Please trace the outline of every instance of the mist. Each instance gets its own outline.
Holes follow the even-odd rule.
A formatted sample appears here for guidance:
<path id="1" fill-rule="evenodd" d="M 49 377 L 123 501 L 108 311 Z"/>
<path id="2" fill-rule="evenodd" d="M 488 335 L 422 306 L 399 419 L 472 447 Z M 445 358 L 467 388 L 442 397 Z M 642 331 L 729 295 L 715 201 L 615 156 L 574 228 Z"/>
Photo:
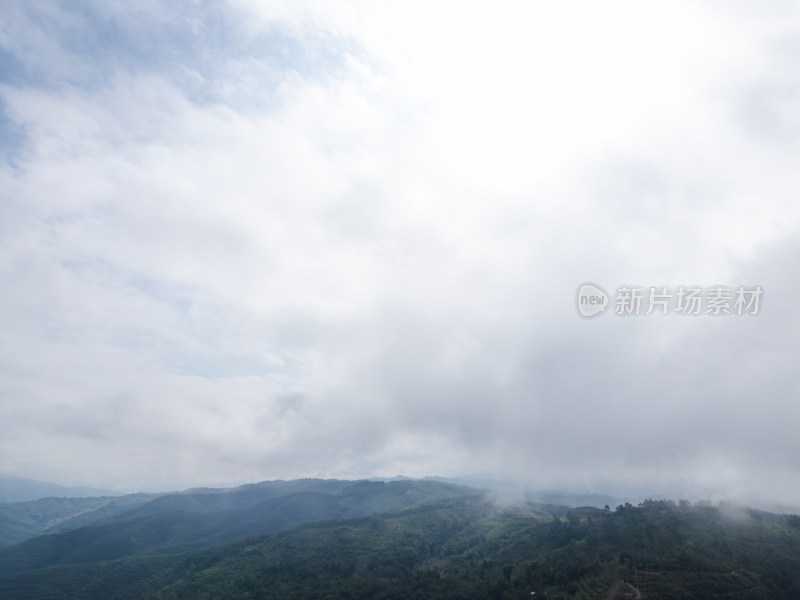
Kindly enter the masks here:
<path id="1" fill-rule="evenodd" d="M 731 5 L 680 2 L 653 8 L 631 2 L 479 5 L 370 2 L 328 8 L 312 3 L 235 2 L 125 4 L 10 1 L 2 6 L 0 90 L 0 388 L 0 473 L 72 486 L 159 490 L 296 478 L 445 477 L 491 476 L 524 489 L 738 501 L 755 505 L 796 506 L 800 467 L 798 354 L 800 223 L 798 211 L 800 131 L 798 13 L 790 4 Z M 709 287 L 762 288 L 758 314 L 616 314 L 618 288 Z M 576 307 L 576 290 L 589 281 L 611 295 L 605 313 L 583 319 Z"/>

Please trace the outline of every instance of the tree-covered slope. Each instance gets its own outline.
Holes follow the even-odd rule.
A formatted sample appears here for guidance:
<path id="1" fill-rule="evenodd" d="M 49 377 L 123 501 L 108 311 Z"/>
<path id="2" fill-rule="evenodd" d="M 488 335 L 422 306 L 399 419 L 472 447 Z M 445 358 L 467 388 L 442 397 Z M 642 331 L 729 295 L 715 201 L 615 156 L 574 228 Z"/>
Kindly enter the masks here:
<path id="1" fill-rule="evenodd" d="M 0 570 L 0 597 L 23 600 L 106 599 L 124 600 L 369 598 L 374 599 L 530 599 L 532 591 L 540 598 L 603 599 L 631 594 L 652 599 L 800 599 L 800 517 L 727 507 L 681 505 L 660 501 L 608 510 L 592 508 L 573 509 L 530 503 L 509 510 L 497 506 L 477 491 L 467 495 L 465 488 L 422 487 L 428 482 L 402 482 L 404 486 L 359 482 L 348 485 L 338 482 L 331 487 L 338 513 L 351 513 L 369 507 L 359 518 L 340 514 L 258 535 L 249 535 L 179 553 L 165 554 L 159 545 L 112 560 L 91 560 L 86 550 L 78 562 L 73 554 L 33 566 Z M 283 499 L 286 520 L 318 511 L 319 490 L 300 486 L 270 497 L 271 502 Z M 196 515 L 212 518 L 221 499 L 188 495 L 139 508 L 134 513 L 158 515 L 157 507 L 177 503 L 187 508 L 195 505 Z M 249 502 L 234 501 L 246 515 Z M 409 500 L 405 507 L 395 508 L 404 496 Z"/>
<path id="2" fill-rule="evenodd" d="M 77 498 L 49 497 L 36 500 L 8 503 L 0 503 L 0 548 L 13 545 L 33 537 L 47 533 L 55 533 L 84 526 L 110 517 L 155 499 L 159 494 L 131 494 L 122 496 Z"/>
<path id="3" fill-rule="evenodd" d="M 344 523 L 327 523 L 295 529 L 284 534 L 240 541 L 234 545 L 199 554 L 171 577 L 173 581 L 146 597 L 161 600 L 192 598 L 527 598 L 535 591 L 539 597 L 555 598 L 606 599 L 620 580 L 630 582 L 644 598 L 667 599 L 751 598 L 778 599 L 800 598 L 800 529 L 796 518 L 749 511 L 729 515 L 717 508 L 679 507 L 661 501 L 611 512 L 594 509 L 570 510 L 563 519 L 530 511 L 500 511 L 478 499 L 460 499 L 429 507 Z"/>
<path id="4" fill-rule="evenodd" d="M 195 490 L 183 493 L 165 495 L 96 523 L 54 535 L 42 535 L 0 551 L 0 576 L 48 567 L 109 561 L 149 553 L 173 554 L 209 546 L 241 537 L 286 529 L 321 519 L 343 518 L 396 510 L 422 502 L 467 493 L 466 488 L 439 482 L 392 482 L 309 480 L 273 481 L 224 490 Z"/>

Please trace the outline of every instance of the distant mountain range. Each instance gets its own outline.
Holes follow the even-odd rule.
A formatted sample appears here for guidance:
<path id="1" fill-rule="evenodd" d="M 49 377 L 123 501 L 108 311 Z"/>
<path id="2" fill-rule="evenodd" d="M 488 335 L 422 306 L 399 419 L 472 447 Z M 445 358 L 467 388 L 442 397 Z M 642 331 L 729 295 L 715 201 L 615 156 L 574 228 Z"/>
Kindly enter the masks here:
<path id="1" fill-rule="evenodd" d="M 631 597 L 671 599 L 763 598 L 771 600 L 800 599 L 800 515 L 779 515 L 738 507 L 645 500 L 636 507 L 628 503 L 609 508 L 560 506 L 529 497 L 512 504 L 491 492 L 441 481 L 397 479 L 390 481 L 295 480 L 262 482 L 230 489 L 196 489 L 178 493 L 76 499 L 54 498 L 0 505 L 0 540 L 8 525 L 29 526 L 28 539 L 0 549 L 0 598 L 18 600 L 107 600 L 298 599 L 341 598 L 388 600 L 392 598 L 528 600 L 532 597 L 588 600 Z"/>
<path id="2" fill-rule="evenodd" d="M 0 503 L 0 548 L 16 544 L 39 535 L 57 533 L 92 524 L 151 501 L 166 494 L 97 495 L 109 491 L 92 488 L 71 488 L 29 480 L 5 477 L 0 480 L 0 487 L 5 482 L 11 482 L 17 491 L 17 496 L 37 496 L 32 500 Z M 299 487 L 313 489 L 321 485 L 328 492 L 336 487 L 330 480 L 323 484 L 318 480 L 301 480 L 302 482 L 269 482 L 222 490 L 218 489 L 199 488 L 169 495 L 171 499 L 163 502 L 187 502 L 191 497 L 193 506 L 199 497 L 204 502 L 222 498 L 234 508 L 252 493 L 263 500 L 262 494 Z M 543 504 L 560 505 L 569 507 L 614 505 L 623 502 L 609 496 L 593 494 L 574 494 L 544 491 L 527 494 L 527 499 Z M 427 478 L 421 481 L 399 476 L 390 479 L 370 480 L 397 483 L 417 482 L 416 487 L 420 489 L 447 489 L 451 495 L 453 490 L 470 488 L 473 492 L 477 492 L 475 486 L 464 485 L 456 480 L 447 480 L 443 478 Z M 522 499 L 521 492 L 491 491 L 494 500 L 507 502 L 510 494 L 515 498 Z M 69 492 L 78 493 L 92 493 L 87 497 L 69 496 Z M 162 507 L 156 502 L 149 510 L 158 510 Z M 381 510 L 388 510 L 390 506 L 380 506 Z M 39 497 L 39 493 L 47 493 L 47 497 Z"/>
<path id="3" fill-rule="evenodd" d="M 195 489 L 184 492 L 162 495 L 139 494 L 113 498 L 71 499 L 49 498 L 31 502 L 0 505 L 0 514 L 21 523 L 36 523 L 44 526 L 40 533 L 59 533 L 58 537 L 50 535 L 32 539 L 15 547 L 13 563 L 25 549 L 36 548 L 32 553 L 39 555 L 39 548 L 59 546 L 66 554 L 55 562 L 76 561 L 76 556 L 108 560 L 151 551 L 174 553 L 222 542 L 255 533 L 266 533 L 324 519 L 355 517 L 398 510 L 427 500 L 471 493 L 475 490 L 438 482 L 396 482 L 389 484 L 378 482 L 304 479 L 293 481 L 273 481 L 227 489 Z M 9 565 L 0 550 L 0 572 Z M 124 540 L 119 536 L 121 532 L 136 532 Z M 92 540 L 91 547 L 84 543 L 88 534 Z"/>
<path id="4" fill-rule="evenodd" d="M 120 495 L 111 490 L 100 489 L 88 487 L 67 487 L 56 484 L 38 481 L 14 476 L 0 474 L 0 503 L 18 502 L 38 499 L 48 497 L 76 498 Z"/>

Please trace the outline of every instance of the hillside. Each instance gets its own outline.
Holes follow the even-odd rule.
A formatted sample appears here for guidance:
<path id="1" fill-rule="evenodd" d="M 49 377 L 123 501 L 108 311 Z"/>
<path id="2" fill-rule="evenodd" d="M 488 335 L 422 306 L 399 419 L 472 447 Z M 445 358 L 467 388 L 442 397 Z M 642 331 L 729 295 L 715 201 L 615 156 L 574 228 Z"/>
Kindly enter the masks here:
<path id="1" fill-rule="evenodd" d="M 49 600 L 78 599 L 157 600 L 247 598 L 342 598 L 515 599 L 537 597 L 597 600 L 624 595 L 634 589 L 647 599 L 763 598 L 771 600 L 800 598 L 800 516 L 772 514 L 743 508 L 679 505 L 665 501 L 646 501 L 637 507 L 626 505 L 613 510 L 561 507 L 525 502 L 512 509 L 498 507 L 479 491 L 431 482 L 355 482 L 305 480 L 293 482 L 272 482 L 228 490 L 200 490 L 162 497 L 99 524 L 51 536 L 42 536 L 0 552 L 0 598 Z"/>
<path id="2" fill-rule="evenodd" d="M 394 511 L 425 501 L 467 493 L 467 488 L 436 482 L 358 482 L 308 479 L 295 481 L 274 481 L 221 490 L 203 489 L 159 496 L 90 524 L 56 534 L 39 536 L 0 551 L 0 574 L 10 574 L 53 566 L 114 560 L 141 554 L 163 553 L 172 554 L 209 546 L 245 536 L 283 530 L 305 523 L 324 519 L 357 517 L 380 512 Z M 82 505 L 82 500 L 75 500 L 76 505 Z"/>
<path id="3" fill-rule="evenodd" d="M 145 597 L 155 600 L 199 598 L 399 598 L 530 599 L 532 591 L 551 600 L 559 598 L 604 599 L 624 580 L 635 585 L 643 598 L 666 599 L 759 598 L 800 598 L 800 530 L 796 519 L 751 511 L 728 517 L 717 508 L 679 507 L 659 502 L 612 512 L 593 509 L 569 510 L 564 518 L 543 515 L 530 505 L 527 510 L 503 511 L 477 498 L 463 498 L 409 511 L 343 523 L 327 523 L 299 528 L 285 534 L 246 539 L 229 546 L 195 554 L 171 574 L 169 583 Z"/>
<path id="4" fill-rule="evenodd" d="M 159 494 L 132 494 L 124 496 L 79 498 L 50 497 L 37 500 L 9 503 L 0 503 L 0 548 L 13 545 L 42 534 L 60 532 L 80 527 L 103 520 L 154 499 Z"/>

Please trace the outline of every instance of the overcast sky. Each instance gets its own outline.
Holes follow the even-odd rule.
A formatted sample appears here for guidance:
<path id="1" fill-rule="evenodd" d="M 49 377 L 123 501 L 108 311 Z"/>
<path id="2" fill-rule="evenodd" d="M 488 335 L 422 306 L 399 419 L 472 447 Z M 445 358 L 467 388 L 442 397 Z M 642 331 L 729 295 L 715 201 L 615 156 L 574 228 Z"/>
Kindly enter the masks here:
<path id="1" fill-rule="evenodd" d="M 789 2 L 338 2 L 5 0 L 0 15 L 0 472 L 73 485 L 155 490 L 287 478 L 489 474 L 547 486 L 603 491 L 623 485 L 727 497 L 797 501 L 800 483 L 800 10 Z M 717 286 L 763 288 L 758 315 L 615 315 L 615 291 L 622 286 Z M 584 282 L 596 282 L 611 295 L 608 311 L 588 320 L 576 311 L 576 291 Z"/>

